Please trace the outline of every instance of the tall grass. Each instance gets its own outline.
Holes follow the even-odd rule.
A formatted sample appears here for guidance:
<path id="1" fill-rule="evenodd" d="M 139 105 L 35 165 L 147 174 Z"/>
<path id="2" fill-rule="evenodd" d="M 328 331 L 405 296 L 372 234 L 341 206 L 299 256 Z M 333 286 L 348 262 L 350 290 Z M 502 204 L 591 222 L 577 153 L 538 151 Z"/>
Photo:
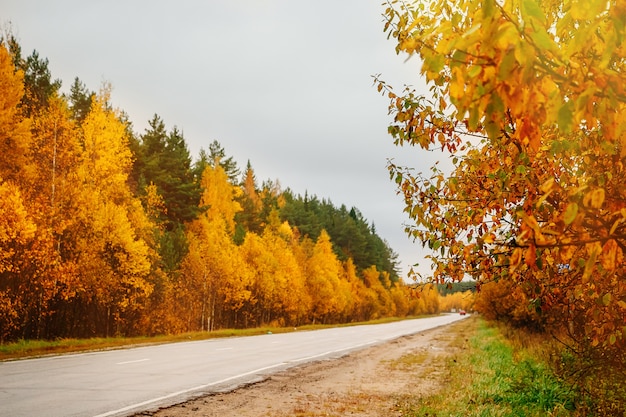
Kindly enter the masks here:
<path id="1" fill-rule="evenodd" d="M 557 416 L 577 416 L 580 399 L 576 393 L 554 375 L 549 366 L 543 362 L 530 350 L 522 347 L 523 343 L 514 345 L 507 341 L 498 328 L 490 326 L 481 319 L 472 318 L 475 322 L 475 334 L 470 340 L 469 349 L 451 359 L 444 364 L 450 376 L 448 385 L 444 391 L 434 395 L 416 400 L 405 409 L 403 415 L 408 417 L 427 416 L 433 417 L 444 416 L 518 416 L 522 417 Z"/>

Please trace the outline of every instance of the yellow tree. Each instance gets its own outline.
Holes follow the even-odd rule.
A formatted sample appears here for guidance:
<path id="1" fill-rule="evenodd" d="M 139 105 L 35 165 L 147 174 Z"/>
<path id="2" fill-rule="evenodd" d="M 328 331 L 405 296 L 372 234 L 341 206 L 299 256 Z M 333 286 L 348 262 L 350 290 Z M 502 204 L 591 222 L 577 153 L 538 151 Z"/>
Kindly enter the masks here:
<path id="1" fill-rule="evenodd" d="M 558 323 L 577 322 L 575 338 L 582 343 L 590 339 L 592 345 L 626 346 L 626 294 L 624 254 L 626 247 L 626 205 L 624 160 L 626 155 L 626 97 L 624 86 L 626 8 L 621 1 L 472 0 L 463 2 L 443 1 L 389 2 L 385 30 L 397 40 L 397 51 L 417 56 L 421 65 L 420 73 L 431 88 L 428 96 L 421 96 L 411 88 L 398 95 L 382 81 L 377 87 L 389 96 L 394 122 L 388 129 L 398 145 L 409 144 L 448 152 L 453 168 L 447 173 L 434 166 L 430 174 L 425 175 L 391 164 L 389 170 L 406 202 L 406 210 L 415 222 L 408 232 L 433 250 L 434 280 L 459 280 L 469 274 L 483 281 L 507 279 L 516 283 L 527 282 L 533 293 L 533 303 L 549 321 Z"/>
<path id="2" fill-rule="evenodd" d="M 70 119 L 68 106 L 64 99 L 52 95 L 48 100 L 48 105 L 33 114 L 31 126 L 32 138 L 28 156 L 30 165 L 36 167 L 23 181 L 26 199 L 29 209 L 38 227 L 36 242 L 31 248 L 38 248 L 28 255 L 31 265 L 21 273 L 34 285 L 30 292 L 32 300 L 31 315 L 34 328 L 29 332 L 32 337 L 49 337 L 68 335 L 67 317 L 69 301 L 76 295 L 77 277 L 73 260 L 70 227 L 81 209 L 78 202 L 79 190 L 77 172 L 80 161 L 80 146 L 76 128 Z"/>
<path id="3" fill-rule="evenodd" d="M 276 221 L 270 221 L 271 231 L 273 236 L 274 248 L 283 266 L 283 273 L 285 277 L 286 285 L 284 292 L 281 296 L 281 301 L 284 317 L 288 325 L 301 323 L 305 318 L 308 312 L 311 308 L 311 295 L 307 292 L 306 281 L 302 266 L 298 261 L 293 248 L 298 245 L 297 237 L 290 225 L 286 221 L 277 225 L 277 212 L 273 211 L 270 215 L 270 219 L 276 219 Z"/>
<path id="4" fill-rule="evenodd" d="M 272 323 L 282 325 L 292 325 L 297 324 L 309 305 L 303 274 L 294 254 L 290 247 L 293 236 L 291 229 L 286 222 L 277 227 L 267 227 L 261 236 L 252 233 L 248 233 L 241 247 L 246 262 L 254 275 L 253 294 L 257 321 L 257 325 Z"/>
<path id="5" fill-rule="evenodd" d="M 340 289 L 340 278 L 342 274 L 341 264 L 332 250 L 332 245 L 328 233 L 323 229 L 313 248 L 312 253 L 307 262 L 306 276 L 308 291 L 312 299 L 312 312 L 313 320 L 324 322 L 331 320 L 341 314 L 346 306 L 347 302 L 343 293 Z"/>
<path id="6" fill-rule="evenodd" d="M 202 330 L 211 330 L 226 326 L 239 326 L 245 318 L 238 315 L 251 299 L 251 275 L 245 263 L 239 247 L 235 245 L 232 236 L 234 232 L 234 216 L 242 209 L 236 199 L 240 192 L 239 188 L 231 184 L 223 168 L 217 163 L 215 167 L 207 166 L 202 175 L 201 185 L 204 191 L 199 206 L 207 208 L 205 213 L 201 214 L 198 219 L 190 223 L 187 234 L 189 245 L 189 251 L 182 263 L 181 272 L 182 285 L 179 290 L 191 297 L 187 302 L 195 311 L 191 313 L 193 323 L 199 323 Z"/>
<path id="7" fill-rule="evenodd" d="M 153 287 L 148 278 L 151 268 L 151 250 L 144 237 L 152 226 L 145 215 L 139 200 L 132 195 L 127 182 L 132 162 L 126 127 L 109 105 L 107 91 L 103 91 L 94 101 L 90 111 L 81 124 L 82 154 L 77 176 L 81 189 L 79 200 L 81 211 L 77 214 L 73 226 L 75 260 L 81 279 L 80 295 L 92 316 L 97 333 L 130 332 L 146 304 Z"/>
<path id="8" fill-rule="evenodd" d="M 0 240 L 0 340 L 15 336 L 15 331 L 20 328 L 19 318 L 22 312 L 21 299 L 17 296 L 21 291 L 20 271 L 13 261 L 15 257 L 35 235 L 36 227 L 25 206 L 19 183 L 22 178 L 21 172 L 26 163 L 26 156 L 31 138 L 28 121 L 23 119 L 18 107 L 23 94 L 23 73 L 17 72 L 12 63 L 10 55 L 4 45 L 0 45 Z"/>
<path id="9" fill-rule="evenodd" d="M 368 318 L 364 312 L 364 307 L 363 307 L 366 288 L 362 280 L 358 277 L 356 267 L 352 258 L 348 258 L 343 264 L 343 270 L 342 281 L 346 287 L 348 303 L 346 307 L 345 317 L 346 321 L 366 321 Z"/>
<path id="10" fill-rule="evenodd" d="M 31 138 L 30 129 L 30 120 L 23 117 L 19 104 L 24 94 L 23 72 L 14 67 L 11 56 L 4 45 L 0 43 L 0 177 L 5 181 L 22 179 L 27 173 L 23 172 L 33 168 L 29 163 L 27 158 L 30 148 Z"/>
<path id="11" fill-rule="evenodd" d="M 375 266 L 372 266 L 362 272 L 364 282 L 370 293 L 370 299 L 374 304 L 374 310 L 372 318 L 384 317 L 395 313 L 392 300 L 388 291 L 390 284 L 387 273 L 383 272 L 379 272 Z M 375 294 L 375 298 L 371 296 Z"/>
<path id="12" fill-rule="evenodd" d="M 228 233 L 234 233 L 235 227 L 235 215 L 242 210 L 241 206 L 237 199 L 242 193 L 241 188 L 230 183 L 227 173 L 221 165 L 215 163 L 215 166 L 207 166 L 202 174 L 201 185 L 203 189 L 200 205 L 202 207 L 206 207 L 206 216 L 208 220 L 213 220 L 221 218 L 225 223 Z"/>
<path id="13" fill-rule="evenodd" d="M 1 182 L 0 187 L 0 305 L 0 340 L 4 340 L 15 336 L 15 332 L 21 328 L 20 315 L 23 318 L 25 308 L 24 303 L 28 282 L 21 277 L 22 253 L 34 239 L 37 228 L 35 224 L 25 208 L 20 190 L 12 182 Z"/>
<path id="14" fill-rule="evenodd" d="M 54 201 L 55 184 L 61 188 L 67 178 L 68 166 L 76 167 L 69 160 L 77 156 L 77 147 L 65 145 L 72 141 L 71 126 L 67 119 L 62 100 L 54 98 L 46 110 L 38 113 L 34 120 L 25 120 L 19 107 L 23 86 L 22 72 L 15 70 L 4 46 L 0 46 L 0 86 L 1 92 L 0 106 L 0 185 L 4 188 L 3 209 L 11 211 L 3 214 L 5 235 L 0 250 L 3 254 L 3 265 L 0 275 L 0 289 L 3 293 L 7 314 L 17 312 L 19 317 L 19 331 L 21 337 L 43 337 L 57 334 L 47 324 L 53 309 L 50 303 L 54 301 L 63 301 L 72 294 L 71 284 L 72 280 L 71 266 L 61 261 L 59 237 L 65 224 L 59 215 L 61 204 Z M 23 239 L 24 220 L 33 227 L 33 232 L 28 239 Z M 53 130 L 52 118 L 59 123 L 54 137 L 46 133 L 46 124 Z M 53 138 L 58 140 L 58 148 L 53 146 Z M 8 337 L 7 331 L 2 331 L 2 337 Z M 54 176 L 55 167 L 58 171 L 56 182 Z"/>

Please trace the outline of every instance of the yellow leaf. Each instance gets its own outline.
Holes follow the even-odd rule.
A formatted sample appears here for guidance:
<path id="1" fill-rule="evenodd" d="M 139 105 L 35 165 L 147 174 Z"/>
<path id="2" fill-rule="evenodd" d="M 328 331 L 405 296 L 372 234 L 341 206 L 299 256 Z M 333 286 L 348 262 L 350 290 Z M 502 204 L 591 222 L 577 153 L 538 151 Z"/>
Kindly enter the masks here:
<path id="1" fill-rule="evenodd" d="M 417 42 L 414 38 L 410 37 L 402 41 L 400 45 L 400 49 L 403 50 L 409 54 L 415 52 L 417 46 Z"/>
<path id="2" fill-rule="evenodd" d="M 535 266 L 536 260 L 536 249 L 535 245 L 530 245 L 526 251 L 525 254 L 525 263 L 531 268 Z"/>
<path id="3" fill-rule="evenodd" d="M 571 203 L 567 205 L 563 218 L 565 225 L 567 225 L 573 223 L 578 213 L 578 204 L 574 202 Z"/>
<path id="4" fill-rule="evenodd" d="M 450 80 L 450 97 L 455 98 L 459 98 L 464 96 L 466 92 L 465 89 L 465 81 L 463 75 L 460 71 L 455 71 L 453 79 Z"/>
<path id="5" fill-rule="evenodd" d="M 597 257 L 597 255 L 601 252 L 601 248 L 599 243 L 595 243 L 587 246 L 589 247 L 588 251 L 589 257 L 585 263 L 584 271 L 582 278 L 583 283 L 588 283 L 594 269 Z"/>
<path id="6" fill-rule="evenodd" d="M 511 273 L 520 265 L 522 258 L 522 249 L 520 248 L 515 248 L 510 258 L 509 266 L 509 270 Z"/>
<path id="7" fill-rule="evenodd" d="M 571 11 L 570 11 L 572 18 L 579 20 L 590 20 L 596 18 L 599 13 L 603 12 L 606 8 L 607 2 L 597 1 L 583 0 L 573 1 L 571 7 Z"/>
<path id="8" fill-rule="evenodd" d="M 507 21 L 498 28 L 495 40 L 495 48 L 502 50 L 506 50 L 510 47 L 515 45 L 519 40 L 520 36 L 515 25 L 511 21 Z"/>
<path id="9" fill-rule="evenodd" d="M 554 183 L 555 182 L 554 177 L 551 177 L 543 183 L 540 188 L 540 189 L 543 193 L 547 193 L 548 191 L 552 190 Z"/>
<path id="10" fill-rule="evenodd" d="M 598 188 L 589 192 L 585 195 L 583 199 L 583 203 L 585 206 L 597 209 L 601 208 L 605 198 L 605 192 L 603 188 Z"/>
<path id="11" fill-rule="evenodd" d="M 612 235 L 620 224 L 623 223 L 624 220 L 620 218 L 613 223 L 613 224 L 610 230 L 609 235 Z"/>
<path id="12" fill-rule="evenodd" d="M 606 270 L 611 271 L 615 269 L 616 265 L 616 261 L 618 254 L 619 246 L 618 248 L 617 242 L 613 239 L 609 239 L 604 245 L 602 249 L 602 254 L 601 259 L 602 265 Z"/>

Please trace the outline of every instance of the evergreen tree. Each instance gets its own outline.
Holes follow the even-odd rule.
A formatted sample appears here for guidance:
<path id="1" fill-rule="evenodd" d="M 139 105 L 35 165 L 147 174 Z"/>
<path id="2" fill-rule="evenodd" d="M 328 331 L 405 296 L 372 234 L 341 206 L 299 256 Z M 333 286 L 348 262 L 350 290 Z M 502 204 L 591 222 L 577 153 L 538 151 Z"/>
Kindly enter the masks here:
<path id="1" fill-rule="evenodd" d="M 399 277 L 397 261 L 397 256 L 385 241 L 377 235 L 373 226 L 371 228 L 358 209 L 353 207 L 349 212 L 344 205 L 339 210 L 328 200 L 321 201 L 315 196 L 310 197 L 306 192 L 304 197 L 300 196 L 294 197 L 290 191 L 285 191 L 284 196 L 285 205 L 280 209 L 281 219 L 298 229 L 301 235 L 316 240 L 322 230 L 326 230 L 331 238 L 333 250 L 339 260 L 344 261 L 351 258 L 358 270 L 362 271 L 374 265 L 379 270 L 388 274 L 392 282 L 398 281 Z"/>
<path id="2" fill-rule="evenodd" d="M 179 225 L 197 218 L 199 211 L 198 205 L 200 198 L 201 190 L 198 182 L 194 180 L 194 176 L 191 166 L 191 157 L 182 133 L 175 127 L 168 135 L 164 123 L 158 115 L 154 115 L 153 119 L 149 122 L 150 128 L 142 135 L 136 160 L 140 189 L 152 183 L 156 185 L 158 192 L 163 198 L 166 209 L 161 220 L 169 231 L 176 229 Z"/>
<path id="3" fill-rule="evenodd" d="M 263 202 L 259 193 L 256 182 L 256 178 L 249 160 L 243 176 L 242 187 L 243 192 L 240 198 L 240 203 L 243 210 L 236 215 L 236 221 L 237 225 L 242 227 L 247 232 L 253 232 L 259 234 L 263 231 L 264 221 L 261 215 L 261 211 L 263 207 Z"/>
<path id="4" fill-rule="evenodd" d="M 210 165 L 214 167 L 218 164 L 223 168 L 227 175 L 229 180 L 233 184 L 237 184 L 240 175 L 240 171 L 237 166 L 236 162 L 232 156 L 227 157 L 224 149 L 220 143 L 215 139 L 209 146 L 209 150 L 208 161 Z"/>
<path id="5" fill-rule="evenodd" d="M 166 178 L 168 182 L 162 185 L 166 191 L 164 194 L 165 200 L 168 205 L 168 212 L 171 219 L 182 223 L 196 219 L 200 211 L 198 204 L 200 200 L 201 192 L 199 182 L 195 182 L 191 166 L 191 158 L 187 145 L 181 132 L 175 126 L 167 137 L 165 156 L 162 159 L 162 168 L 170 173 Z"/>
<path id="6" fill-rule="evenodd" d="M 170 272 L 178 269 L 181 261 L 186 254 L 188 247 L 184 231 L 184 224 L 197 218 L 201 211 L 199 204 L 201 193 L 200 183 L 195 177 L 191 165 L 191 157 L 182 133 L 175 126 L 168 135 L 162 118 L 155 114 L 149 122 L 149 127 L 137 142 L 130 141 L 130 148 L 135 152 L 135 164 L 133 170 L 133 176 L 140 194 L 146 197 L 148 188 L 152 183 L 156 188 L 156 193 L 162 199 L 163 209 L 153 214 L 157 217 L 157 222 L 161 225 L 157 237 L 163 269 Z"/>
<path id="7" fill-rule="evenodd" d="M 201 148 L 199 152 L 198 159 L 194 163 L 192 169 L 193 177 L 196 182 L 200 183 L 205 169 L 211 165 L 209 161 L 209 156 L 206 152 L 204 148 Z"/>
<path id="8" fill-rule="evenodd" d="M 13 57 L 19 64 L 18 68 L 24 71 L 24 81 L 25 93 L 22 99 L 22 108 L 26 116 L 30 117 L 36 112 L 46 107 L 50 98 L 58 93 L 61 86 L 61 79 L 53 80 L 48 66 L 49 63 L 47 58 L 41 59 L 38 53 L 35 49 L 32 54 L 24 60 L 17 56 Z"/>
<path id="9" fill-rule="evenodd" d="M 70 89 L 70 94 L 68 98 L 70 103 L 70 107 L 72 118 L 80 123 L 83 121 L 89 112 L 95 96 L 94 92 L 89 91 L 84 83 L 80 81 L 78 77 L 75 77 L 74 82 Z"/>

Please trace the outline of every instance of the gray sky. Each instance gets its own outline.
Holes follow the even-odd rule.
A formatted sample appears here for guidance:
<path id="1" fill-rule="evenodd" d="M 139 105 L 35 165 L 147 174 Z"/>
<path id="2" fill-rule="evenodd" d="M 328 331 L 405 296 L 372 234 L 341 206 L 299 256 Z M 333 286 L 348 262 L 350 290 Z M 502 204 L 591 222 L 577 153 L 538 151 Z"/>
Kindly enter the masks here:
<path id="1" fill-rule="evenodd" d="M 420 243 L 412 243 L 403 231 L 403 204 L 385 167 L 389 157 L 425 172 L 436 156 L 408 148 L 397 149 L 385 131 L 392 118 L 387 113 L 388 100 L 377 92 L 371 76 L 379 73 L 400 92 L 404 84 L 418 84 L 419 62 L 395 54 L 395 44 L 383 34 L 382 0 L 241 0 L 173 1 L 123 0 L 95 1 L 73 0 L 1 0 L 3 26 L 10 22 L 26 57 L 35 49 L 48 60 L 53 77 L 61 79 L 66 93 L 76 76 L 95 92 L 105 80 L 113 85 L 112 104 L 127 112 L 137 133 L 142 133 L 155 112 L 163 119 L 169 131 L 174 125 L 181 129 L 194 157 L 216 139 L 243 169 L 249 159 L 260 183 L 265 179 L 278 180 L 282 187 L 328 199 L 336 206 L 357 207 L 398 254 L 404 274 L 410 265 L 419 262 L 419 270 L 428 274 L 430 263 L 424 259 Z"/>

